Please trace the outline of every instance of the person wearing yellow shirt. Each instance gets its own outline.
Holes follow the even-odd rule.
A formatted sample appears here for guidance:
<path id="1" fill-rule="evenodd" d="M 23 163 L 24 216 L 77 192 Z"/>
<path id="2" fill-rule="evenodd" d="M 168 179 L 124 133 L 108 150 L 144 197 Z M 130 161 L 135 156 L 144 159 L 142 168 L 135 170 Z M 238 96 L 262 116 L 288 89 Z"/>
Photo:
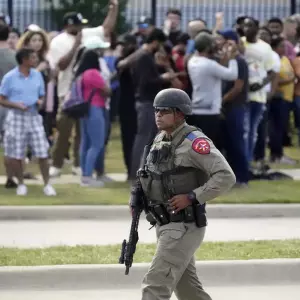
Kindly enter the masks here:
<path id="1" fill-rule="evenodd" d="M 281 64 L 279 75 L 278 86 L 275 94 L 270 103 L 270 113 L 269 117 L 270 121 L 270 147 L 271 161 L 276 162 L 289 163 L 285 160 L 289 159 L 284 157 L 283 152 L 283 139 L 284 133 L 288 130 L 289 118 L 290 112 L 292 108 L 292 104 L 294 96 L 295 76 L 294 70 L 289 59 L 285 55 L 285 50 L 284 39 L 281 37 L 276 37 L 272 39 L 271 45 L 274 51 L 280 56 Z"/>

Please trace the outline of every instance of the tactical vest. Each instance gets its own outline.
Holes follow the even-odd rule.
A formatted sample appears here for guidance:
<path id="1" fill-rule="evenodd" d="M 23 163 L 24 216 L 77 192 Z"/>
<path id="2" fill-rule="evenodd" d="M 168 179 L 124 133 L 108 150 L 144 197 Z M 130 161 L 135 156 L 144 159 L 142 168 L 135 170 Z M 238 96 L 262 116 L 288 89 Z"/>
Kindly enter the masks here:
<path id="1" fill-rule="evenodd" d="M 148 175 L 147 178 L 140 178 L 141 183 L 149 205 L 151 206 L 159 204 L 167 204 L 169 199 L 178 194 L 187 194 L 205 183 L 208 179 L 208 175 L 203 171 L 199 169 L 175 165 L 175 151 L 190 134 L 194 131 L 200 131 L 197 127 L 185 126 L 177 132 L 171 141 L 163 141 L 164 136 L 163 132 L 157 136 L 154 141 L 147 159 L 146 166 L 146 170 Z"/>

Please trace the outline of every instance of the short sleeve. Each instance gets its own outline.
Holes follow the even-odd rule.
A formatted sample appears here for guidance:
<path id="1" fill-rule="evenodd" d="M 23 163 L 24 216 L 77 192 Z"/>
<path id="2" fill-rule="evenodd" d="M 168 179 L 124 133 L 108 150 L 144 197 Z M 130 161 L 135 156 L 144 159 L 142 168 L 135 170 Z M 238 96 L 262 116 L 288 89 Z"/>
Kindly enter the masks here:
<path id="1" fill-rule="evenodd" d="M 10 78 L 8 76 L 4 76 L 1 83 L 0 90 L 0 95 L 5 96 L 7 98 L 9 97 L 10 93 Z"/>
<path id="2" fill-rule="evenodd" d="M 70 39 L 66 40 L 62 47 L 62 38 L 61 36 L 57 36 L 52 40 L 50 44 L 50 48 L 47 55 L 47 59 L 51 68 L 56 68 L 61 58 L 68 54 L 71 49 L 73 46 L 73 45 Z"/>
<path id="3" fill-rule="evenodd" d="M 92 69 L 93 70 L 88 70 L 85 72 L 84 72 L 82 80 L 84 85 L 89 86 L 92 88 L 97 88 L 102 89 L 104 88 L 106 84 L 104 79 L 101 75 L 99 71 Z"/>
<path id="4" fill-rule="evenodd" d="M 105 34 L 103 26 L 97 26 L 99 27 L 88 28 L 84 28 L 82 31 L 82 43 L 84 44 L 85 41 L 92 36 L 96 36 L 102 39 L 103 41 L 105 38 Z"/>
<path id="5" fill-rule="evenodd" d="M 264 60 L 264 67 L 267 72 L 272 71 L 274 66 L 275 63 L 276 65 L 276 62 L 274 60 L 273 51 L 269 45 L 267 45 L 268 47 L 267 46 L 267 51 L 265 51 Z"/>

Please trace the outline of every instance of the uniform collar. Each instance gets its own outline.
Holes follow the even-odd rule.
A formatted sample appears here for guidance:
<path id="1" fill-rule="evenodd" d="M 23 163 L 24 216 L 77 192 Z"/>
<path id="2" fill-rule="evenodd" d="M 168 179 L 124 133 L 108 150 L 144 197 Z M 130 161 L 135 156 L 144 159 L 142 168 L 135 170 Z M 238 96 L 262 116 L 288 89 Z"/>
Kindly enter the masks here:
<path id="1" fill-rule="evenodd" d="M 176 135 L 182 130 L 180 129 L 182 129 L 188 124 L 185 122 L 182 124 L 174 130 L 171 134 L 171 140 L 173 140 Z"/>

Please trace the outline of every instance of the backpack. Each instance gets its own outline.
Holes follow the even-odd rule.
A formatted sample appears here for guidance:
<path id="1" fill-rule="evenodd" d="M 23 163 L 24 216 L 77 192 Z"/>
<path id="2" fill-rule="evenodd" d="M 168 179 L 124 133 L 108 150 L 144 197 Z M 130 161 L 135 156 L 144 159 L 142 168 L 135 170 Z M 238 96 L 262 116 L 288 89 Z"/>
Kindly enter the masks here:
<path id="1" fill-rule="evenodd" d="M 92 89 L 88 98 L 86 102 L 83 96 L 82 81 L 82 77 L 80 77 L 78 78 L 72 82 L 70 91 L 66 96 L 65 100 L 62 106 L 62 111 L 68 116 L 75 119 L 83 118 L 87 116 L 89 112 L 89 109 L 92 98 L 94 95 L 97 89 L 96 88 Z"/>

